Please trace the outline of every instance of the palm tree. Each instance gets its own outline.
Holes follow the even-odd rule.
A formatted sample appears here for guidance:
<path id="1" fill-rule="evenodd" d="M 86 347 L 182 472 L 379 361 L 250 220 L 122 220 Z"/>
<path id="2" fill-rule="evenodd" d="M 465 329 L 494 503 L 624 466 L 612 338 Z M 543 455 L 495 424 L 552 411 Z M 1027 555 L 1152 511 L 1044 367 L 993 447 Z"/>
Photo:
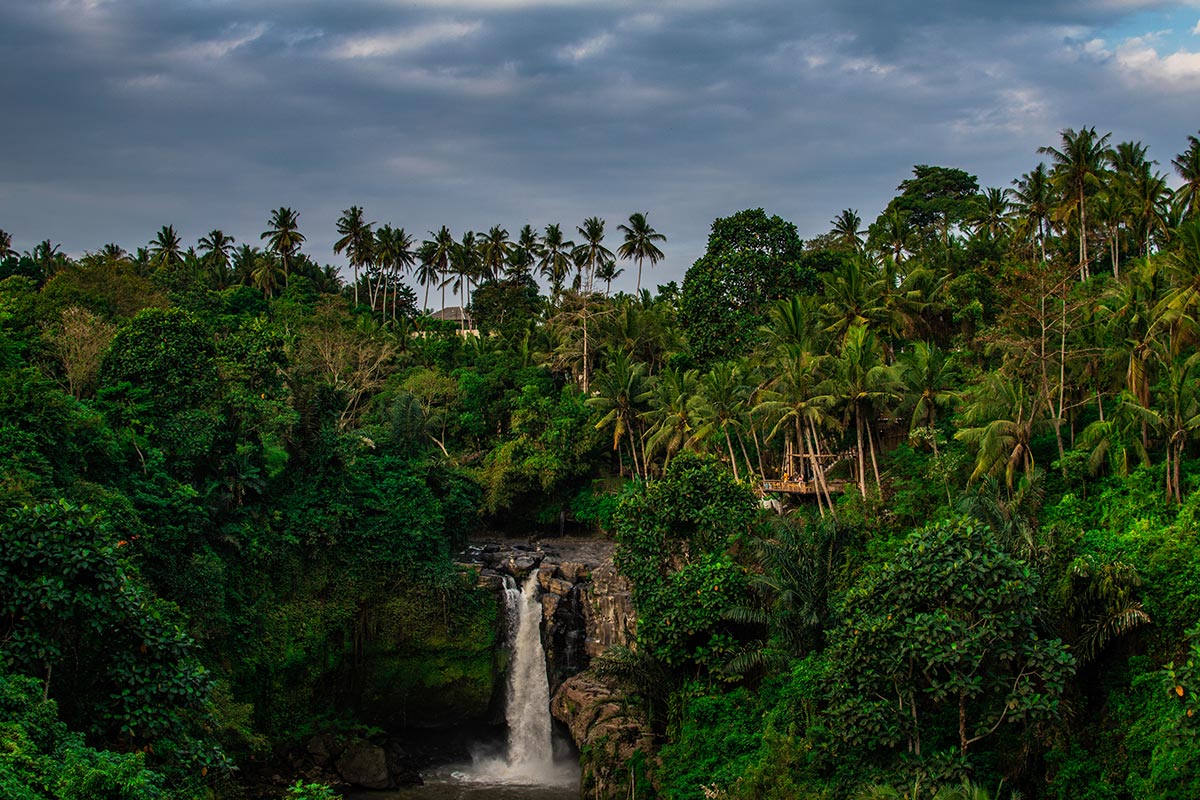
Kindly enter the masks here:
<path id="1" fill-rule="evenodd" d="M 539 269 L 540 274 L 550 282 L 552 302 L 557 303 L 563 288 L 565 280 L 572 266 L 571 254 L 575 248 L 575 242 L 568 240 L 564 240 L 560 225 L 556 223 L 548 225 L 541 239 Z"/>
<path id="2" fill-rule="evenodd" d="M 915 234 L 906 214 L 898 209 L 893 209 L 882 215 L 870 228 L 869 239 L 877 251 L 890 254 L 894 262 L 898 265 L 903 263 L 905 254 L 912 252 Z"/>
<path id="3" fill-rule="evenodd" d="M 691 439 L 699 409 L 699 399 L 697 391 L 698 370 L 667 367 L 655 377 L 648 391 L 644 392 L 638 399 L 649 404 L 649 409 L 643 416 L 651 424 L 646 433 L 646 450 L 651 457 L 661 451 L 665 455 L 663 469 L 668 468 L 671 458 Z"/>
<path id="4" fill-rule="evenodd" d="M 1022 470 L 1027 476 L 1032 474 L 1035 467 L 1032 445 L 1033 438 L 1045 425 L 1042 393 L 1029 392 L 1022 381 L 1015 380 L 999 372 L 987 374 L 982 385 L 976 389 L 963 418 L 968 426 L 957 431 L 955 438 L 977 448 L 976 464 L 970 480 L 1004 473 L 1007 487 L 1012 491 L 1017 470 Z"/>
<path id="5" fill-rule="evenodd" d="M 582 243 L 573 249 L 572 255 L 583 277 L 580 288 L 587 294 L 593 293 L 593 281 L 600 267 L 614 258 L 614 254 L 603 245 L 605 221 L 594 216 L 585 219 L 582 226 L 577 227 L 577 231 L 583 239 Z"/>
<path id="6" fill-rule="evenodd" d="M 4 230 L 0 230 L 0 262 L 11 257 L 15 257 L 18 253 L 13 248 L 13 242 L 11 234 Z"/>
<path id="7" fill-rule="evenodd" d="M 1193 353 L 1187 358 L 1174 358 L 1167 348 L 1156 343 L 1153 351 L 1163 370 L 1163 378 L 1160 402 L 1154 409 L 1135 405 L 1130 408 L 1162 437 L 1165 454 L 1165 488 L 1168 499 L 1182 505 L 1181 477 L 1181 464 L 1188 443 L 1200 428 L 1200 353 Z"/>
<path id="8" fill-rule="evenodd" d="M 1098 135 L 1093 128 L 1082 128 L 1078 131 L 1068 128 L 1061 132 L 1061 149 L 1050 147 L 1039 148 L 1039 152 L 1050 155 L 1054 164 L 1053 181 L 1063 194 L 1065 210 L 1074 212 L 1079 228 L 1079 268 L 1081 280 L 1088 277 L 1087 228 L 1086 206 L 1088 196 L 1103 185 L 1104 165 L 1109 158 L 1107 143 L 1112 134 Z"/>
<path id="9" fill-rule="evenodd" d="M 182 244 L 180 237 L 172 226 L 163 226 L 156 235 L 149 248 L 152 265 L 156 268 L 165 270 L 179 266 L 183 264 Z"/>
<path id="10" fill-rule="evenodd" d="M 952 358 L 935 345 L 917 341 L 897 359 L 897 373 L 907 402 L 912 404 L 910 423 L 910 438 L 922 427 L 929 430 L 933 455 L 938 456 L 936 425 L 938 410 L 951 407 L 961 396 L 949 388 L 957 382 L 957 371 Z"/>
<path id="11" fill-rule="evenodd" d="M 271 298 L 279 288 L 281 278 L 287 274 L 283 271 L 281 262 L 267 254 L 260 254 L 255 258 L 251 275 L 252 284 L 263 292 L 265 298 Z"/>
<path id="12" fill-rule="evenodd" d="M 1200 216 L 1200 138 L 1193 135 L 1188 135 L 1189 147 L 1185 152 L 1177 155 L 1171 162 L 1184 183 L 1176 192 L 1176 202 L 1180 208 L 1185 209 L 1187 216 L 1192 217 Z"/>
<path id="13" fill-rule="evenodd" d="M 454 245 L 451 251 L 451 269 L 456 275 L 455 279 L 446 278 L 443 285 L 452 284 L 452 292 L 459 294 L 462 311 L 462 325 L 465 330 L 467 320 L 466 310 L 470 302 L 471 282 L 479 271 L 481 261 L 474 232 L 468 231 L 463 234 L 462 240 Z"/>
<path id="14" fill-rule="evenodd" d="M 700 379 L 699 387 L 701 400 L 699 408 L 701 424 L 692 436 L 692 441 L 700 442 L 719 431 L 724 438 L 735 479 L 741 480 L 730 431 L 742 427 L 752 389 L 746 381 L 744 370 L 736 363 L 724 362 L 716 365 Z"/>
<path id="15" fill-rule="evenodd" d="M 479 240 L 480 268 L 480 281 L 495 280 L 504 272 L 515 244 L 510 240 L 508 230 L 496 224 Z"/>
<path id="16" fill-rule="evenodd" d="M 126 262 L 130 261 L 128 252 L 118 244 L 110 242 L 104 245 L 98 253 L 107 260 L 114 262 Z"/>
<path id="17" fill-rule="evenodd" d="M 517 240 L 510 250 L 506 278 L 513 281 L 520 281 L 531 275 L 534 267 L 539 262 L 541 255 L 541 245 L 537 234 L 531 225 L 527 224 L 522 227 Z"/>
<path id="18" fill-rule="evenodd" d="M 862 220 L 855 209 L 844 209 L 830 223 L 832 227 L 831 234 L 836 242 L 852 252 L 857 253 L 863 251 L 863 235 L 866 231 L 860 230 Z"/>
<path id="19" fill-rule="evenodd" d="M 857 443 L 857 475 L 860 492 L 866 495 L 866 457 L 870 457 L 876 485 L 880 483 L 873 433 L 872 417 L 898 398 L 895 388 L 895 373 L 883 363 L 875 336 L 861 323 L 850 327 L 844 338 L 841 351 L 833 361 L 829 394 L 836 396 L 844 404 L 845 416 L 854 420 Z"/>
<path id="20" fill-rule="evenodd" d="M 383 285 L 383 313 L 381 317 L 386 316 L 387 304 L 387 291 L 390 284 L 392 291 L 392 319 L 396 318 L 396 301 L 402 275 L 412 268 L 415 258 L 413 237 L 402 228 L 393 228 L 389 223 L 376 230 L 374 251 L 377 264 L 380 271 L 380 281 Z"/>
<path id="21" fill-rule="evenodd" d="M 215 229 L 205 236 L 200 238 L 198 244 L 198 249 L 205 253 L 205 258 L 223 268 L 228 267 L 230 256 L 231 248 L 235 241 L 234 237 L 225 235 L 221 230 Z"/>
<path id="22" fill-rule="evenodd" d="M 290 268 L 291 259 L 305 240 L 305 236 L 298 231 L 298 214 L 292 209 L 285 207 L 281 207 L 272 212 L 272 216 L 268 224 L 269 228 L 260 235 L 260 240 L 267 240 L 268 248 L 279 256 L 281 262 L 284 286 L 287 285 Z"/>
<path id="23" fill-rule="evenodd" d="M 442 308 L 445 309 L 445 287 L 444 278 L 449 272 L 452 255 L 456 244 L 448 227 L 443 225 L 437 233 L 430 232 L 431 239 L 424 242 L 421 250 L 420 265 L 418 278 L 426 287 L 426 307 L 428 307 L 428 286 L 435 284 L 440 284 L 442 289 Z"/>
<path id="24" fill-rule="evenodd" d="M 975 202 L 968 219 L 976 236 L 989 243 L 998 240 L 1007 230 L 1010 213 L 1010 206 L 1005 191 L 994 187 L 988 187 Z"/>
<path id="25" fill-rule="evenodd" d="M 1052 199 L 1051 194 L 1051 177 L 1044 163 L 1039 163 L 1035 169 L 1012 181 L 1015 188 L 1006 190 L 1010 199 L 1016 207 L 1017 221 L 1017 231 L 1027 237 L 1031 232 L 1036 240 L 1043 262 L 1047 260 L 1045 244 L 1049 229 Z"/>
<path id="26" fill-rule="evenodd" d="M 611 282 L 625 271 L 617 268 L 615 259 L 611 259 L 601 263 L 597 268 L 596 273 L 596 278 L 605 281 L 606 286 L 605 295 L 607 298 L 611 293 Z"/>
<path id="27" fill-rule="evenodd" d="M 666 237 L 649 226 L 647 219 L 648 213 L 632 213 L 629 219 L 629 225 L 619 225 L 618 230 L 624 234 L 624 241 L 618 248 L 617 253 L 623 260 L 636 260 L 638 265 L 638 277 L 635 292 L 639 294 L 643 260 L 649 260 L 652 267 L 665 256 L 655 243 L 666 241 Z"/>
<path id="28" fill-rule="evenodd" d="M 373 223 L 365 222 L 363 208 L 352 205 L 349 209 L 344 210 L 342 216 L 336 223 L 336 230 L 342 236 L 334 243 L 333 250 L 336 255 L 345 251 L 353 271 L 354 281 L 354 301 L 357 306 L 359 302 L 359 268 L 371 263 L 373 259 L 372 249 L 374 244 Z"/>
<path id="29" fill-rule="evenodd" d="M 602 415 L 594 427 L 599 431 L 611 425 L 613 429 L 613 451 L 617 451 L 623 438 L 628 440 L 632 467 L 634 474 L 646 475 L 644 469 L 639 467 L 636 429 L 639 421 L 638 399 L 643 393 L 642 379 L 645 371 L 645 365 L 632 359 L 619 349 L 609 352 L 607 368 L 596 375 L 591 387 L 593 395 L 584 402 Z"/>

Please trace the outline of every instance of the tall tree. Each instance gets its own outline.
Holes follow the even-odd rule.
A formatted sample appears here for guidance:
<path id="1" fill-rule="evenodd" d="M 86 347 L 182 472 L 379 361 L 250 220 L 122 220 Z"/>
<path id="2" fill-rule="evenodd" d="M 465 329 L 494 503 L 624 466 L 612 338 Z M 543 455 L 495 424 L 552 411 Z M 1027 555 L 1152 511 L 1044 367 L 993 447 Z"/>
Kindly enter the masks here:
<path id="1" fill-rule="evenodd" d="M 1174 158 L 1171 162 L 1184 183 L 1176 192 L 1176 201 L 1180 207 L 1184 209 L 1189 217 L 1200 215 L 1200 137 L 1188 135 L 1189 148 Z"/>
<path id="2" fill-rule="evenodd" d="M 150 245 L 150 254 L 153 266 L 159 269 L 172 269 L 183 264 L 182 241 L 178 234 L 171 225 L 161 227 Z"/>
<path id="3" fill-rule="evenodd" d="M 1033 235 L 1039 249 L 1041 260 L 1046 262 L 1046 239 L 1049 233 L 1050 211 L 1052 204 L 1051 177 L 1044 163 L 1039 163 L 1035 169 L 1012 181 L 1014 187 L 1007 190 L 1009 197 L 1016 207 L 1018 234 L 1026 236 Z"/>
<path id="4" fill-rule="evenodd" d="M 582 280 L 577 280 L 579 289 L 588 294 L 593 293 L 593 282 L 601 266 L 614 258 L 614 254 L 603 245 L 605 221 L 594 216 L 586 219 L 582 226 L 577 227 L 578 234 L 582 237 L 582 241 L 574 250 L 572 254 L 579 270 L 579 274 Z"/>
<path id="5" fill-rule="evenodd" d="M 480 271 L 479 276 L 481 281 L 495 280 L 504 272 L 515 244 L 510 240 L 508 231 L 501 226 L 495 225 L 479 239 Z"/>
<path id="6" fill-rule="evenodd" d="M 442 308 L 445 309 L 445 281 L 451 267 L 451 260 L 456 245 L 453 236 L 448 227 L 443 225 L 436 233 L 430 232 L 432 238 L 424 242 L 422 249 L 421 266 L 422 274 L 431 279 L 426 285 L 426 307 L 428 303 L 428 286 L 434 283 L 440 284 L 442 291 Z"/>
<path id="7" fill-rule="evenodd" d="M 560 225 L 556 223 L 547 226 L 541 239 L 539 269 L 540 274 L 550 282 L 552 301 L 557 303 L 572 265 L 571 255 L 575 248 L 574 241 L 564 239 Z"/>
<path id="8" fill-rule="evenodd" d="M 359 302 L 359 269 L 371 263 L 373 256 L 374 235 L 372 229 L 373 224 L 365 221 L 363 208 L 352 205 L 349 209 L 344 210 L 342 216 L 337 222 L 337 232 L 342 236 L 334 243 L 333 250 L 336 255 L 345 251 L 353 271 L 354 281 L 354 301 L 357 306 Z"/>
<path id="9" fill-rule="evenodd" d="M 652 267 L 665 256 L 656 243 L 666 241 L 666 236 L 655 231 L 649 224 L 647 219 L 648 213 L 636 212 L 630 216 L 628 225 L 619 225 L 618 230 L 624 234 L 624 241 L 618 248 L 617 253 L 623 259 L 636 261 L 638 265 L 638 277 L 635 292 L 640 293 L 640 285 L 643 261 L 649 260 Z"/>
<path id="10" fill-rule="evenodd" d="M 298 251 L 301 244 L 305 241 L 305 236 L 298 230 L 298 213 L 287 207 L 280 207 L 272 212 L 272 216 L 268 224 L 269 228 L 260 235 L 260 240 L 267 240 L 268 248 L 278 255 L 281 262 L 284 285 L 287 285 L 292 258 Z"/>
<path id="11" fill-rule="evenodd" d="M 1064 200 L 1064 210 L 1073 215 L 1078 224 L 1079 242 L 1079 271 L 1081 280 L 1086 279 L 1089 273 L 1089 263 L 1087 245 L 1087 198 L 1102 187 L 1106 163 L 1109 159 L 1108 141 L 1111 134 L 1098 135 L 1095 128 L 1065 129 L 1060 133 L 1061 140 L 1060 148 L 1040 147 L 1038 152 L 1050 155 L 1054 165 L 1052 174 L 1055 185 L 1061 190 Z"/>
<path id="12" fill-rule="evenodd" d="M 862 220 L 855 209 L 844 209 L 831 222 L 832 229 L 830 233 L 838 244 L 852 252 L 856 253 L 861 252 L 863 245 L 863 235 L 865 231 L 861 230 Z"/>

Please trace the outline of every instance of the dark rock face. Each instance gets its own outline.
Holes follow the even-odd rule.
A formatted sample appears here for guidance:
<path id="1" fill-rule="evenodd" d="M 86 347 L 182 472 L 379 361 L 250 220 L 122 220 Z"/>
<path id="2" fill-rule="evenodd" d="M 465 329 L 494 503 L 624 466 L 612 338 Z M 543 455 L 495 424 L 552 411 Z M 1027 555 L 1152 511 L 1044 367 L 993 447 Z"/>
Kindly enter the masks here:
<path id="1" fill-rule="evenodd" d="M 583 672 L 565 681 L 552 699 L 551 708 L 553 715 L 567 726 L 581 753 L 581 796 L 592 798 L 627 798 L 629 790 L 629 764 L 639 753 L 648 756 L 655 751 L 649 723 L 628 701 L 621 691 L 590 672 Z"/>
<path id="2" fill-rule="evenodd" d="M 392 786 L 391 776 L 388 767 L 386 754 L 383 748 L 364 741 L 358 741 L 351 744 L 336 761 L 337 772 L 348 785 L 369 789 L 386 789 Z"/>

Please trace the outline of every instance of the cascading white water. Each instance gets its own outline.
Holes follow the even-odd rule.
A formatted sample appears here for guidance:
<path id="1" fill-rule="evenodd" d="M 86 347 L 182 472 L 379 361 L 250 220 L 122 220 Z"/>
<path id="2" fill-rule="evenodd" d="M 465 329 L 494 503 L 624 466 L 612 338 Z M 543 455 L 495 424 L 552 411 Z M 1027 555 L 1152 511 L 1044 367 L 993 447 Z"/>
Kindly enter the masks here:
<path id="1" fill-rule="evenodd" d="M 553 769 L 553 754 L 549 705 L 549 687 L 540 629 L 542 607 L 538 597 L 537 573 L 533 572 L 527 579 L 519 594 L 506 586 L 506 600 L 509 610 L 510 639 L 512 650 L 509 675 L 506 715 L 509 729 L 507 762 L 510 769 L 518 775 L 539 776 Z"/>
<path id="2" fill-rule="evenodd" d="M 540 628 L 542 609 L 538 596 L 538 584 L 536 570 L 526 580 L 522 589 L 510 576 L 503 577 L 508 646 L 510 650 L 506 710 L 508 729 L 506 758 L 497 758 L 494 754 L 476 753 L 469 769 L 451 771 L 450 776 L 453 782 L 499 787 L 521 792 L 520 797 L 559 797 L 554 792 L 578 787 L 579 775 L 578 763 L 573 760 L 555 761 L 553 755 L 552 725 L 549 708 L 549 686 Z"/>

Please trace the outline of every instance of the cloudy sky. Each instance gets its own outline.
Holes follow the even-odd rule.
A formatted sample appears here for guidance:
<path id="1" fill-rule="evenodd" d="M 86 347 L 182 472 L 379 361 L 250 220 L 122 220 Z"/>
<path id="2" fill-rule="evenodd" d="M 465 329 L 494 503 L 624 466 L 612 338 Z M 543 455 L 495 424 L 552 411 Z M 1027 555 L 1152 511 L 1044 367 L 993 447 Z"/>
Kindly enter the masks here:
<path id="1" fill-rule="evenodd" d="M 853 208 L 872 221 L 916 163 L 962 167 L 998 187 L 1037 164 L 1039 145 L 1056 144 L 1061 128 L 1094 126 L 1118 140 L 1141 140 L 1164 171 L 1200 126 L 1200 4 L 1137 0 L 937 0 L 898 2 L 787 0 L 49 0 L 0 0 L 0 225 L 23 251 L 48 237 L 74 255 L 114 240 L 131 251 L 171 223 L 189 244 L 214 227 L 257 245 L 271 210 L 284 204 L 298 210 L 308 252 L 321 262 L 342 263 L 331 251 L 336 218 L 352 203 L 366 207 L 368 220 L 402 226 L 422 239 L 443 223 L 455 231 L 561 222 L 568 231 L 593 214 L 614 226 L 639 210 L 670 240 L 650 283 L 679 278 L 702 251 L 712 219 L 756 206 L 794 221 L 804 237 L 824 232 L 840 209 Z M 619 283 L 631 289 L 633 269 Z"/>

